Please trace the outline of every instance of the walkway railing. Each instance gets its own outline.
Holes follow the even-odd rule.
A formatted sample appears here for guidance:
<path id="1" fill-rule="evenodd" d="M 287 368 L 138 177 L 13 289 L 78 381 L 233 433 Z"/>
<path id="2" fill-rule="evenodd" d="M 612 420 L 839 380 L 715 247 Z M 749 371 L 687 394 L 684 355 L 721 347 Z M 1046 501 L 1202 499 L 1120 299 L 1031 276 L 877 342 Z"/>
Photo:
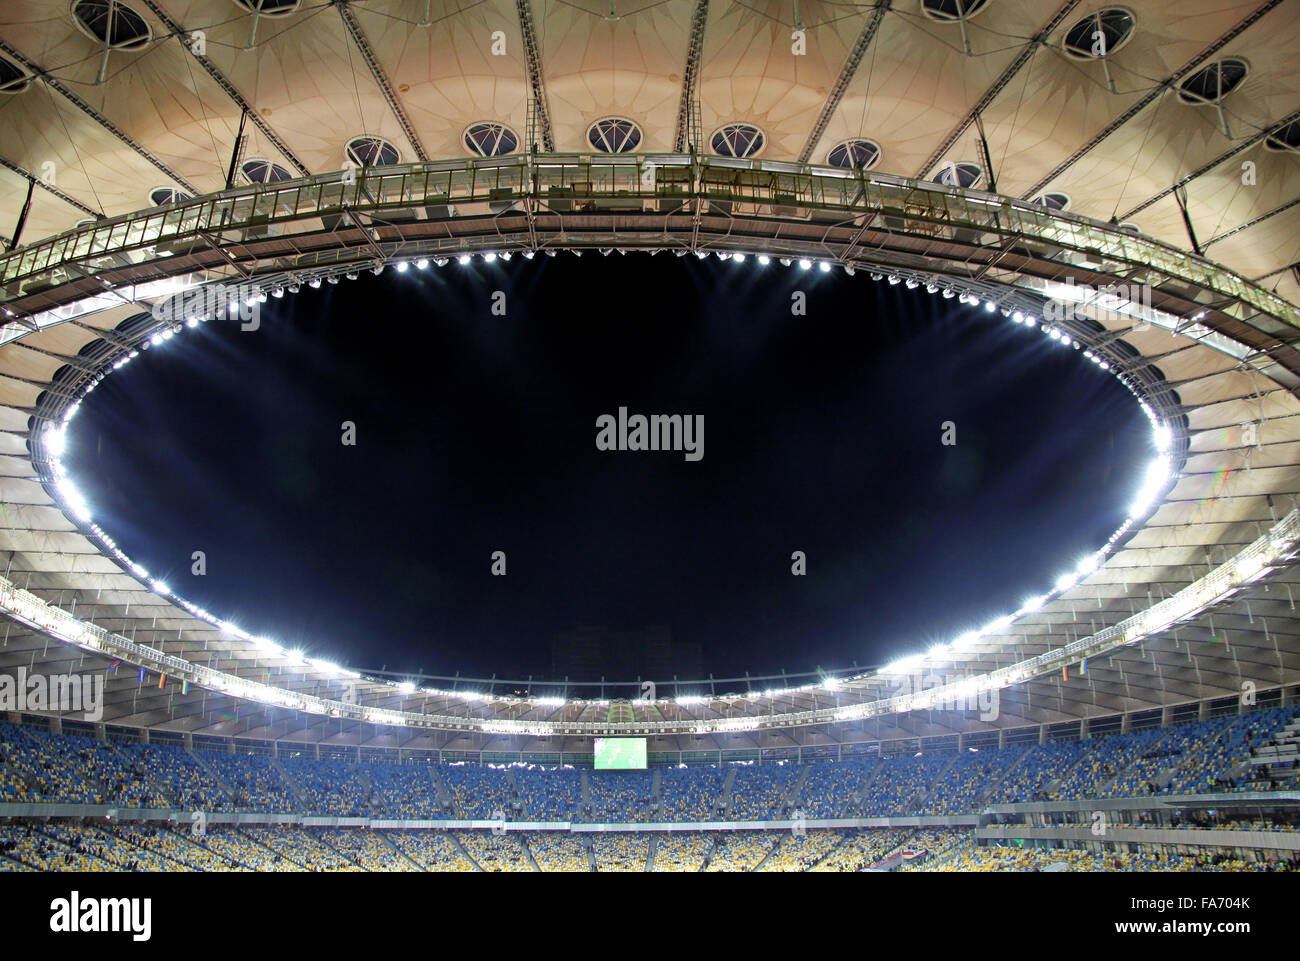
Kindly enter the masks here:
<path id="1" fill-rule="evenodd" d="M 893 175 L 780 162 L 678 154 L 599 156 L 554 154 L 447 160 L 371 168 L 243 187 L 91 223 L 0 256 L 0 306 L 37 293 L 48 295 L 42 309 L 59 305 L 52 288 L 126 266 L 149 263 L 166 275 L 165 259 L 198 244 L 230 250 L 233 263 L 253 255 L 243 247 L 266 238 L 290 239 L 355 226 L 358 214 L 380 226 L 443 221 L 515 211 L 534 219 L 573 213 L 654 215 L 663 220 L 656 241 L 698 246 L 692 222 L 709 211 L 730 217 L 806 221 L 819 211 L 846 224 L 928 239 L 1008 249 L 1008 241 L 1029 245 L 1031 253 L 1117 275 L 1144 267 L 1154 285 L 1170 279 L 1206 291 L 1205 305 L 1279 335 L 1300 326 L 1300 308 L 1220 264 L 1116 227 L 1010 198 Z M 846 259 L 870 254 L 841 246 L 825 253 Z M 623 232 L 619 246 L 647 246 L 649 241 Z M 443 231 L 438 241 L 442 249 L 459 241 Z M 1260 313 L 1279 323 L 1258 322 Z"/>

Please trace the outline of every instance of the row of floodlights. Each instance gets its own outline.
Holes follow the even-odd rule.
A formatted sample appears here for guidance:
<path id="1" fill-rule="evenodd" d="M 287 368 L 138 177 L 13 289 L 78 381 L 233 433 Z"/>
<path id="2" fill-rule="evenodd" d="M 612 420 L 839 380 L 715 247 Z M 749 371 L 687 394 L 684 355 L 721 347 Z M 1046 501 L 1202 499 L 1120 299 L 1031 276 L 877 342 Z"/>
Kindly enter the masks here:
<path id="1" fill-rule="evenodd" d="M 1140 492 L 1124 524 L 1113 533 L 1104 547 L 1085 558 L 1075 570 L 1057 579 L 1055 591 L 1029 599 L 1014 613 L 1000 617 L 976 631 L 966 633 L 947 644 L 936 645 L 927 652 L 901 658 L 882 668 L 878 674 L 900 674 L 921 666 L 926 659 L 941 658 L 967 649 L 987 635 L 1002 632 L 1020 617 L 1033 612 L 1098 568 L 1119 538 L 1151 509 L 1170 478 L 1171 462 L 1168 453 L 1172 435 L 1145 401 L 1139 401 L 1153 425 L 1155 444 L 1160 454 L 1149 466 Z M 147 570 L 125 555 L 106 532 L 93 522 L 85 499 L 66 474 L 61 461 L 66 427 L 79 408 L 80 398 L 65 410 L 62 425 L 46 427 L 46 450 L 53 460 L 56 487 L 75 516 L 89 526 L 110 551 L 155 592 L 178 603 L 194 615 L 239 638 L 253 643 L 268 654 L 285 658 L 290 664 L 308 664 L 328 674 L 358 678 L 362 675 L 324 660 L 307 658 L 302 650 L 286 649 L 270 640 L 252 635 L 173 594 L 165 583 L 151 578 Z M 1017 324 L 1038 329 L 1061 345 L 1081 350 L 1081 343 L 1064 331 L 1022 311 L 1009 309 L 975 294 L 930 282 L 925 284 L 927 292 L 1002 314 Z M 404 695 L 422 693 L 474 701 L 518 700 L 541 706 L 562 706 L 567 699 L 550 697 L 536 698 L 502 697 L 474 692 L 418 688 L 413 682 L 382 682 Z M 832 261 L 753 254 L 760 267 L 770 265 L 775 258 L 781 265 L 830 273 Z M 139 348 L 160 345 L 185 329 L 194 327 L 210 317 L 197 315 L 154 332 Z M 833 691 L 843 682 L 830 677 L 821 683 L 749 693 L 747 698 L 785 696 L 818 687 Z M 394 268 L 398 273 L 449 264 L 451 257 L 395 261 Z M 916 290 L 923 283 L 918 278 L 872 272 L 871 279 Z M 1087 348 L 1082 356 L 1107 372 L 1112 365 L 1099 353 Z M 277 298 L 301 290 L 301 281 L 296 280 L 283 287 L 271 288 L 270 295 Z M 746 253 L 714 251 L 718 259 L 743 263 L 749 258 Z M 510 261 L 512 253 L 487 251 L 480 255 L 484 262 Z M 702 704 L 709 699 L 703 696 L 681 696 L 674 699 L 679 706 Z M 114 361 L 111 370 L 118 370 L 140 354 L 135 348 Z M 267 293 L 259 290 L 243 300 L 246 306 L 267 302 Z M 320 288 L 322 280 L 337 285 L 338 275 L 307 279 L 307 287 Z M 108 374 L 101 370 L 83 389 L 89 394 Z M 465 252 L 455 258 L 460 265 L 471 265 L 474 256 Z M 380 260 L 369 269 L 379 276 L 386 265 Z M 1134 385 L 1121 374 L 1118 378 L 1135 394 Z M 847 275 L 856 273 L 852 264 L 842 264 Z M 229 303 L 230 314 L 238 313 L 238 301 Z M 694 251 L 699 259 L 707 258 L 709 251 Z M 523 251 L 523 258 L 533 259 L 535 251 Z M 346 272 L 346 279 L 357 280 L 357 272 Z M 615 248 L 601 248 L 600 254 L 610 255 Z M 545 250 L 546 255 L 556 256 L 556 250 Z M 679 257 L 690 251 L 675 250 Z"/>

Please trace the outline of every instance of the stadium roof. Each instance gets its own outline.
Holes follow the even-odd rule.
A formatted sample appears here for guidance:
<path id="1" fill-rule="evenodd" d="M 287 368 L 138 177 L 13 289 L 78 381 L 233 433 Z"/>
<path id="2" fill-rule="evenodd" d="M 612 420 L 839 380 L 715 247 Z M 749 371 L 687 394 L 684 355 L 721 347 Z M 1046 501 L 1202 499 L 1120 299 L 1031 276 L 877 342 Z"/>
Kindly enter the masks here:
<path id="1" fill-rule="evenodd" d="M 0 30 L 0 233 L 21 247 L 0 261 L 0 303 L 10 316 L 0 336 L 0 545 L 10 589 L 0 669 L 83 670 L 120 660 L 155 672 L 143 686 L 132 668 L 110 674 L 107 722 L 216 734 L 441 747 L 552 745 L 601 733 L 650 733 L 656 745 L 733 746 L 931 735 L 1069 721 L 1297 683 L 1300 670 L 1291 557 L 1300 455 L 1297 129 L 1300 101 L 1290 58 L 1300 36 L 1295 7 L 1272 2 L 1109 5 L 1001 0 L 897 0 L 873 4 L 668 2 L 471 3 L 80 0 L 69 5 L 14 1 Z M 768 696 L 737 683 L 640 704 L 567 692 L 412 691 L 294 658 L 202 618 L 126 564 L 60 487 L 48 433 L 112 366 L 186 318 L 159 319 L 154 304 L 220 282 L 262 295 L 380 265 L 488 251 L 545 252 L 608 247 L 797 257 L 931 287 L 1024 320 L 1087 285 L 1124 284 L 1139 304 L 1080 303 L 1075 317 L 1042 324 L 1120 374 L 1167 432 L 1174 486 L 1102 562 L 1036 608 L 932 656 L 927 674 L 976 678 L 1001 668 L 999 717 L 881 701 L 899 689 L 885 676 L 790 682 Z M 1100 31 L 1106 55 L 1077 46 Z"/>

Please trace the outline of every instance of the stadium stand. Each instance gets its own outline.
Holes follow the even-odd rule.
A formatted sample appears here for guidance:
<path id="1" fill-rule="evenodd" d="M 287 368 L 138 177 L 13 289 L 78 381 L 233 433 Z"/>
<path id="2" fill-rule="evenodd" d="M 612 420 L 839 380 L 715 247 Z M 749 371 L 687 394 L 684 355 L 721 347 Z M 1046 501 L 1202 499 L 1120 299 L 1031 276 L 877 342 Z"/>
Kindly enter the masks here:
<path id="1" fill-rule="evenodd" d="M 279 826 L 274 828 L 253 829 L 248 831 L 250 839 L 264 848 L 277 854 L 292 866 L 286 869 L 319 872 L 359 870 L 351 861 L 310 831 Z"/>
<path id="2" fill-rule="evenodd" d="M 656 872 L 696 872 L 701 870 L 713 846 L 713 839 L 705 832 L 685 832 L 678 834 L 661 835 L 657 838 L 653 858 L 653 867 Z"/>
<path id="3" fill-rule="evenodd" d="M 37 802 L 60 802 L 98 804 L 109 803 L 102 787 L 95 782 L 82 756 L 95 748 L 83 738 L 55 736 L 28 725 L 20 726 L 2 722 L 0 726 L 0 756 L 22 787 L 21 799 Z"/>
<path id="4" fill-rule="evenodd" d="M 931 870 L 956 852 L 961 846 L 970 842 L 972 838 L 971 832 L 954 829 L 930 829 L 917 831 L 905 841 L 903 860 L 899 869 L 903 871 Z"/>
<path id="5" fill-rule="evenodd" d="M 414 871 L 416 867 L 395 849 L 381 833 L 365 830 L 330 829 L 319 832 L 316 836 L 317 841 L 334 850 L 348 862 L 364 871 L 393 872 Z"/>
<path id="6" fill-rule="evenodd" d="M 848 816 L 872 767 L 862 762 L 845 761 L 817 763 L 809 766 L 803 782 L 798 806 L 806 818 L 831 818 Z"/>
<path id="7" fill-rule="evenodd" d="M 1300 806 L 1286 796 L 1263 807 L 1258 792 L 1276 794 L 1291 783 L 1289 748 L 1300 709 L 1288 706 L 1072 741 L 801 764 L 671 767 L 629 772 L 599 772 L 562 768 L 359 761 L 207 750 L 52 733 L 39 725 L 0 723 L 0 803 L 100 805 L 89 810 L 156 809 L 158 816 L 90 820 L 83 808 L 51 818 L 9 820 L 0 834 L 0 866 L 6 870 L 185 871 L 693 871 L 1020 870 L 1258 870 L 1290 866 L 1296 859 L 1285 843 L 1250 841 L 1251 835 L 1300 832 Z M 1014 849 L 973 833 L 974 815 L 1016 825 L 1015 804 L 1096 798 L 1134 800 L 1107 816 L 1114 828 L 1150 832 L 1151 842 L 1126 841 L 1129 851 L 1085 850 L 1060 834 L 1040 833 Z M 370 819 L 490 821 L 499 812 L 511 822 L 670 824 L 718 821 L 781 821 L 780 829 L 668 832 L 467 829 L 464 825 L 367 829 Z M 961 825 L 911 827 L 807 826 L 821 817 L 967 817 Z M 1251 793 L 1245 807 L 1222 800 L 1176 812 L 1140 802 L 1151 795 Z M 1037 823 L 1043 831 L 1083 824 L 1079 812 L 1064 806 L 1046 811 Z M 1189 844 L 1173 844 L 1163 830 L 1238 832 L 1219 844 L 1189 833 Z M 356 821 L 326 829 L 304 827 L 302 818 L 323 815 Z M 252 823 L 227 823 L 237 814 Z"/>
<path id="8" fill-rule="evenodd" d="M 462 831 L 454 833 L 456 840 L 473 861 L 485 872 L 526 872 L 535 870 L 527 848 L 518 834 L 504 833 Z"/>
<path id="9" fill-rule="evenodd" d="M 525 842 L 540 871 L 586 872 L 590 870 L 590 860 L 585 839 L 565 833 L 553 832 L 535 832 L 525 836 Z"/>
<path id="10" fill-rule="evenodd" d="M 427 764 L 414 764 L 400 765 L 383 762 L 371 762 L 367 765 L 371 791 L 371 808 L 377 813 L 390 818 L 423 819 L 442 816 L 433 787 L 432 777 Z"/>
<path id="11" fill-rule="evenodd" d="M 598 871 L 611 873 L 622 872 L 646 872 L 649 856 L 649 838 L 644 834 L 621 833 L 619 834 L 598 834 L 592 838 L 591 851 Z"/>
<path id="12" fill-rule="evenodd" d="M 396 848 L 417 866 L 425 871 L 452 872 L 471 872 L 477 869 L 453 838 L 447 832 L 417 831 L 390 831 L 390 839 Z"/>
<path id="13" fill-rule="evenodd" d="M 95 846 L 71 845 L 34 825 L 0 826 L 0 854 L 40 871 L 101 872 L 115 870 L 113 863 L 95 854 Z M 66 832 L 60 832 L 65 837 L 71 836 Z"/>
<path id="14" fill-rule="evenodd" d="M 206 871 L 222 871 L 231 869 L 232 863 L 205 846 L 168 829 L 149 826 L 123 826 L 117 829 L 117 833 L 125 842 L 195 870 Z"/>
<path id="15" fill-rule="evenodd" d="M 805 771 L 803 767 L 791 764 L 787 765 L 744 767 L 736 769 L 727 811 L 727 819 L 739 821 L 769 819 L 784 816 L 782 806 L 787 796 Z"/>
<path id="16" fill-rule="evenodd" d="M 644 822 L 651 820 L 652 778 L 648 772 L 640 771 L 592 772 L 588 779 L 590 806 L 584 810 L 583 820 L 595 822 L 615 821 Z"/>
<path id="17" fill-rule="evenodd" d="M 1050 868 L 1078 871 L 1098 872 L 1103 871 L 1144 872 L 1226 871 L 1271 870 L 1268 864 L 1225 857 L 1090 851 L 1084 850 L 1044 849 L 1028 847 L 984 847 L 972 849 L 939 869 L 946 872 L 959 871 L 1042 871 Z"/>
<path id="18" fill-rule="evenodd" d="M 866 787 L 860 811 L 865 816 L 893 816 L 905 814 L 914 810 L 927 789 L 947 766 L 955 761 L 956 754 L 934 754 L 890 759 L 878 766 Z"/>
<path id="19" fill-rule="evenodd" d="M 661 773 L 661 817 L 666 822 L 700 822 L 712 819 L 715 805 L 721 793 L 724 777 L 718 767 L 684 767 L 664 769 Z"/>
<path id="20" fill-rule="evenodd" d="M 496 811 L 506 812 L 509 806 L 511 790 L 506 772 L 500 769 L 467 765 L 446 765 L 438 768 L 437 773 L 452 797 L 454 816 L 467 819 L 491 819 Z"/>
<path id="21" fill-rule="evenodd" d="M 983 798 L 990 794 L 1005 775 L 1021 758 L 1021 752 L 1003 749 L 958 754 L 932 785 L 920 810 L 923 814 L 952 814 L 976 810 Z"/>
<path id="22" fill-rule="evenodd" d="M 75 735 L 55 735 L 31 725 L 0 724 L 0 801 L 62 802 L 222 812 L 307 813 L 351 817 L 490 819 L 499 811 L 509 820 L 646 822 L 651 821 L 762 820 L 802 815 L 806 818 L 972 813 L 987 805 L 1043 800 L 1282 789 L 1292 784 L 1288 761 L 1281 777 L 1252 762 L 1253 754 L 1296 717 L 1295 706 L 1163 728 L 1024 747 L 892 757 L 876 760 L 757 766 L 665 768 L 655 772 L 587 772 L 585 800 L 582 771 L 323 760 L 189 750 L 178 746 L 108 743 Z M 450 811 L 439 803 L 439 785 L 445 789 Z"/>
<path id="23" fill-rule="evenodd" d="M 746 872 L 755 870 L 778 842 L 770 833 L 762 831 L 736 831 L 717 834 L 712 852 L 710 853 L 706 871 L 713 872 Z"/>
<path id="24" fill-rule="evenodd" d="M 367 781 L 368 767 L 340 761 L 329 761 L 295 758 L 279 761 L 284 780 L 293 785 L 309 809 L 320 814 L 353 817 L 371 814 L 370 791 Z"/>
<path id="25" fill-rule="evenodd" d="M 842 841 L 842 832 L 830 830 L 809 830 L 799 834 L 782 834 L 776 846 L 761 865 L 760 870 L 776 872 L 800 872 L 808 870 L 816 864 Z"/>
<path id="26" fill-rule="evenodd" d="M 1019 764 L 1015 765 L 989 798 L 989 803 L 1021 803 L 1047 799 L 1047 788 L 1062 778 L 1066 771 L 1075 765 L 1088 749 L 1088 741 L 1062 741 L 1033 746 Z"/>
<path id="27" fill-rule="evenodd" d="M 46 832 L 61 839 L 59 832 L 67 832 L 71 835 L 78 835 L 81 844 L 90 846 L 96 856 L 111 862 L 119 871 L 190 871 L 195 870 L 185 863 L 169 858 L 144 846 L 134 844 L 115 827 L 67 823 L 50 823 L 40 827 Z"/>
<path id="28" fill-rule="evenodd" d="M 212 769 L 215 775 L 232 788 L 236 810 L 260 813 L 290 813 L 303 808 L 269 756 L 253 754 L 221 754 L 196 751 L 195 756 Z"/>
<path id="29" fill-rule="evenodd" d="M 274 851 L 261 845 L 239 830 L 227 828 L 215 828 L 200 834 L 189 833 L 185 839 L 229 865 L 229 870 L 242 871 L 277 871 L 286 869 Z"/>
<path id="30" fill-rule="evenodd" d="M 855 871 L 864 869 L 882 860 L 892 851 L 903 843 L 909 832 L 901 830 L 865 830 L 846 833 L 841 842 L 810 870 L 817 872 Z"/>
<path id="31" fill-rule="evenodd" d="M 183 810 L 234 811 L 234 804 L 200 762 L 181 746 L 126 743 L 118 746 L 123 753 L 147 770 L 176 806 Z"/>
<path id="32" fill-rule="evenodd" d="M 548 770 L 538 769 L 519 773 L 517 777 L 520 806 L 520 819 L 540 821 L 569 821 L 577 818 L 582 797 L 582 773 L 575 770 Z"/>

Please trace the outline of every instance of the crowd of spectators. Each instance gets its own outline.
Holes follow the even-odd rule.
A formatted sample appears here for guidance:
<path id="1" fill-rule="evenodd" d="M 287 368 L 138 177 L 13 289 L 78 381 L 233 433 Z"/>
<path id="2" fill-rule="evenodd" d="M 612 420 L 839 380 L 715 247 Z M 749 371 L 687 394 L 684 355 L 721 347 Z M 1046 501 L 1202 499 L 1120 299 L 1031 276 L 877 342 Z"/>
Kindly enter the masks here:
<path id="1" fill-rule="evenodd" d="M 803 770 L 802 766 L 789 764 L 785 765 L 745 766 L 736 768 L 734 784 L 730 793 L 727 820 L 742 821 L 772 819 L 788 816 L 792 808 L 783 808 L 783 803 Z"/>
<path id="2" fill-rule="evenodd" d="M 349 817 L 366 816 L 371 814 L 370 791 L 367 781 L 370 766 L 335 760 L 319 760 L 303 758 L 290 758 L 279 762 L 309 809 L 317 813 Z"/>
<path id="3" fill-rule="evenodd" d="M 310 829 L 293 826 L 212 826 L 191 832 L 188 815 L 153 824 L 61 820 L 9 823 L 0 834 L 0 868 L 7 870 L 489 870 L 693 870 L 855 871 L 888 860 L 903 847 L 924 856 L 904 861 L 904 869 L 1040 870 L 1049 865 L 1041 848 L 981 848 L 965 830 L 808 829 L 804 822 L 820 818 L 958 814 L 979 812 L 988 805 L 1041 800 L 1243 791 L 1288 783 L 1249 761 L 1259 746 L 1274 743 L 1298 712 L 1295 706 L 1086 739 L 980 750 L 797 764 L 671 767 L 644 771 L 617 771 L 339 760 L 195 750 L 168 743 L 107 742 L 74 733 L 57 735 L 34 726 L 0 723 L 0 802 L 97 804 L 212 813 L 317 814 L 351 817 L 572 822 L 670 823 L 802 819 L 794 830 L 648 833 L 539 831 Z M 1257 870 L 1265 858 L 1241 860 L 1237 853 L 1163 853 L 1154 843 L 1106 862 L 1107 853 L 1055 852 L 1070 869 L 1133 870 L 1233 865 Z M 1275 814 L 1233 819 L 1199 808 L 1174 817 L 1170 828 L 1254 831 L 1296 831 L 1298 820 Z M 1158 827 L 1156 819 L 1140 814 L 1132 827 Z"/>
<path id="4" fill-rule="evenodd" d="M 521 820 L 536 821 L 577 821 L 582 793 L 582 772 L 572 769 L 539 769 L 522 771 L 516 774 Z"/>
<path id="5" fill-rule="evenodd" d="M 472 872 L 475 867 L 448 832 L 407 830 L 390 832 L 389 838 L 397 849 L 425 871 L 452 872 Z"/>
<path id="6" fill-rule="evenodd" d="M 201 752 L 202 759 L 233 792 L 235 810 L 262 813 L 292 813 L 302 809 L 302 805 L 295 797 L 270 756 L 250 753 L 237 753 L 233 754 Z"/>
<path id="7" fill-rule="evenodd" d="M 595 834 L 591 840 L 591 849 L 598 871 L 611 873 L 620 872 L 646 872 L 648 863 L 649 851 L 649 836 L 642 834 L 617 832 Z"/>
<path id="8" fill-rule="evenodd" d="M 864 870 L 881 861 L 903 844 L 911 832 L 901 829 L 864 829 L 857 831 L 846 832 L 842 842 L 834 848 L 810 870 L 816 872 L 852 872 Z"/>
<path id="9" fill-rule="evenodd" d="M 1206 854 L 1189 855 L 1154 852 L 1129 852 L 1038 848 L 1026 845 L 972 847 L 937 868 L 940 872 L 1041 872 L 1046 870 L 1080 872 L 1226 872 L 1295 870 L 1298 865 L 1278 861 L 1246 860 L 1222 854 Z"/>
<path id="10" fill-rule="evenodd" d="M 586 872 L 590 870 L 590 862 L 585 838 L 564 832 L 547 832 L 532 832 L 525 836 L 525 841 L 539 869 L 544 872 Z"/>
<path id="11" fill-rule="evenodd" d="M 780 839 L 772 833 L 764 831 L 732 831 L 717 834 L 705 870 L 711 872 L 745 872 L 754 871 Z"/>
<path id="12" fill-rule="evenodd" d="M 783 833 L 779 839 L 779 843 L 762 864 L 760 870 L 776 872 L 801 872 L 810 869 L 844 838 L 842 832 L 831 830 L 816 830 L 810 829 L 797 833 Z"/>
<path id="13" fill-rule="evenodd" d="M 526 872 L 535 870 L 522 837 L 518 832 L 498 832 L 490 831 L 455 831 L 455 836 L 464 850 L 484 872 Z"/>
<path id="14" fill-rule="evenodd" d="M 713 839 L 708 832 L 684 832 L 657 835 L 653 863 L 654 872 L 697 872 L 701 870 L 705 861 L 713 846 Z"/>
<path id="15" fill-rule="evenodd" d="M 714 820 L 716 804 L 719 799 L 724 781 L 723 772 L 716 766 L 667 768 L 662 770 L 660 784 L 661 820 L 667 822 L 690 823 Z"/>

